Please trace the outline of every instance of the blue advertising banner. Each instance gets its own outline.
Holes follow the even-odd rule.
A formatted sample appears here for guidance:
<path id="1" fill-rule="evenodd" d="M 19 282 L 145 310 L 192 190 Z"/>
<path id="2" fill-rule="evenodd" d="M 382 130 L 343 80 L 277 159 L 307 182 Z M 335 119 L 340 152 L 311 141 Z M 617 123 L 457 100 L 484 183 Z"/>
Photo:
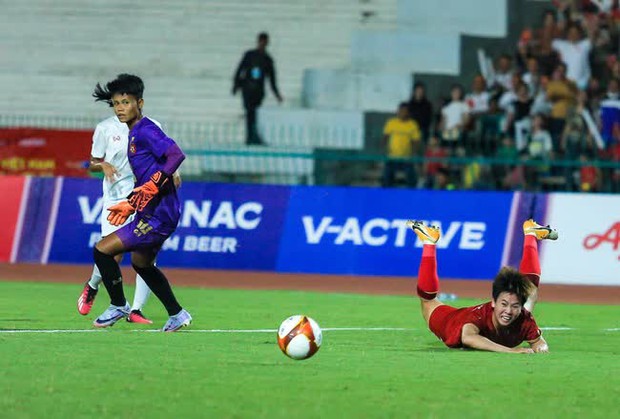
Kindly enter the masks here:
<path id="1" fill-rule="evenodd" d="M 182 206 L 182 215 L 176 231 L 165 243 L 158 258 L 158 264 L 162 266 L 194 268 L 218 268 L 233 269 L 274 270 L 290 192 L 290 187 L 275 186 L 209 184 L 185 182 L 179 192 Z M 92 263 L 92 248 L 100 238 L 100 220 L 103 204 L 101 197 L 101 180 L 65 179 L 57 220 L 48 262 L 75 263 Z"/>
<path id="2" fill-rule="evenodd" d="M 64 178 L 60 200 L 57 213 L 54 231 L 48 259 L 48 263 L 93 263 L 93 247 L 101 239 L 101 230 L 100 219 L 103 206 L 102 193 L 102 180 L 90 179 Z"/>
<path id="3" fill-rule="evenodd" d="M 480 279 L 494 277 L 500 266 L 513 195 L 509 193 L 352 188 L 294 187 L 291 191 L 289 210 L 279 252 L 277 270 L 281 272 L 306 272 L 340 274 L 416 276 L 421 253 L 421 244 L 405 224 L 406 219 L 424 220 L 442 228 L 442 237 L 437 247 L 439 277 Z"/>
<path id="4" fill-rule="evenodd" d="M 259 270 L 274 270 L 291 189 L 286 186 L 241 185 L 223 184 L 184 183 L 179 193 L 182 200 L 182 216 L 176 231 L 166 243 L 157 262 L 163 266 Z"/>

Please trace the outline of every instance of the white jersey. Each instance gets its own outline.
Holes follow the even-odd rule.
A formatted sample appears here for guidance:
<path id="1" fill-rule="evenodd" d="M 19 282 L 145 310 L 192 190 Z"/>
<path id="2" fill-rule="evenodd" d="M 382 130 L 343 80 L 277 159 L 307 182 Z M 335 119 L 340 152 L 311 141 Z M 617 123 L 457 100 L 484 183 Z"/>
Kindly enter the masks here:
<path id="1" fill-rule="evenodd" d="M 106 162 L 114 166 L 117 171 L 114 182 L 110 182 L 106 179 L 103 180 L 103 197 L 104 203 L 112 202 L 121 200 L 127 197 L 134 187 L 134 179 L 127 155 L 128 139 L 129 130 L 127 124 L 121 122 L 115 115 L 100 122 L 96 127 L 93 137 L 93 141 L 91 151 L 91 156 L 95 158 L 102 158 Z M 156 125 L 161 126 L 158 122 L 151 119 Z"/>

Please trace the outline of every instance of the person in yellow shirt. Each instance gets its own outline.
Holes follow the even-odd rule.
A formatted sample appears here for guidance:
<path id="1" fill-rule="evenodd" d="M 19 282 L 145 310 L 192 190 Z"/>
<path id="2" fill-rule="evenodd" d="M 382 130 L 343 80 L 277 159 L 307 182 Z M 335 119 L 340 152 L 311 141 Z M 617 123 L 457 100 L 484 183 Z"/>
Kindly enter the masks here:
<path id="1" fill-rule="evenodd" d="M 560 152 L 561 135 L 565 127 L 567 116 L 574 110 L 577 103 L 578 91 L 577 85 L 566 77 L 566 65 L 560 62 L 553 73 L 553 78 L 547 85 L 546 95 L 552 104 L 551 114 L 548 122 L 548 126 L 553 142 L 554 151 Z"/>
<path id="2" fill-rule="evenodd" d="M 399 103 L 398 110 L 396 116 L 388 120 L 384 127 L 384 143 L 386 143 L 388 160 L 385 163 L 382 181 L 382 187 L 388 187 L 394 184 L 395 173 L 402 171 L 405 173 L 407 185 L 411 187 L 415 187 L 417 182 L 417 170 L 416 165 L 412 162 L 407 160 L 414 156 L 420 155 L 422 147 L 421 135 L 419 125 L 410 116 L 407 102 Z"/>

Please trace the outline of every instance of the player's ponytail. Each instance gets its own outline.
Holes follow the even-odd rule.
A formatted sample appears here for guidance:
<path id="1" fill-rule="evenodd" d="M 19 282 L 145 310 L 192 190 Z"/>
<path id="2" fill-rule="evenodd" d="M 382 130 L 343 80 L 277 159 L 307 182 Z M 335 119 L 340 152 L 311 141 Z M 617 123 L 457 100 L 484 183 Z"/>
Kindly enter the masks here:
<path id="1" fill-rule="evenodd" d="M 103 101 L 112 106 L 112 96 L 116 94 L 125 94 L 134 96 L 137 100 L 142 99 L 144 90 L 144 84 L 141 78 L 137 76 L 123 73 L 118 75 L 116 79 L 106 83 L 105 87 L 98 82 L 92 95 L 95 99 L 95 101 Z"/>
<path id="2" fill-rule="evenodd" d="M 110 91 L 105 88 L 99 83 L 97 83 L 97 84 L 94 91 L 92 95 L 95 99 L 95 101 L 104 101 L 110 105 L 111 107 L 112 105 L 111 95 Z"/>

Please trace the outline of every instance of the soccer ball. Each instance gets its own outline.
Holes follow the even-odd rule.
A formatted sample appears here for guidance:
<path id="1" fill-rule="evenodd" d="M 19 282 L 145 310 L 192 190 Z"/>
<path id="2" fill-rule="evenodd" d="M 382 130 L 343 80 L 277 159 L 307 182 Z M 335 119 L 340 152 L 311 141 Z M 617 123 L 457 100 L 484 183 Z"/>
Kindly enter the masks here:
<path id="1" fill-rule="evenodd" d="M 278 330 L 278 334 L 277 338 L 278 344 L 283 353 L 292 359 L 299 360 L 310 358 L 319 350 L 322 342 L 322 332 L 318 324 L 311 318 L 304 315 L 295 315 L 288 318 L 282 322 Z"/>

